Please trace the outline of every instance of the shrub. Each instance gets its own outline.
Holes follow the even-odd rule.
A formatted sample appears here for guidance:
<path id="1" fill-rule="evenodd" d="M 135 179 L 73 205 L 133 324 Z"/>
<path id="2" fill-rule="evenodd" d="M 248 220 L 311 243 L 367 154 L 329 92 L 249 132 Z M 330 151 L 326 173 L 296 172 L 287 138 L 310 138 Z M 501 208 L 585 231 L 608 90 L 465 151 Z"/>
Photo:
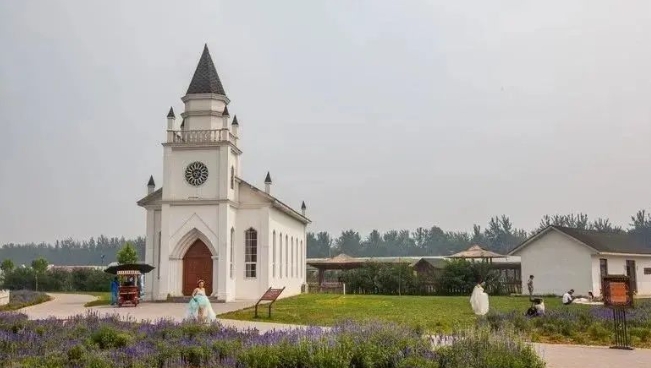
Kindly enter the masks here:
<path id="1" fill-rule="evenodd" d="M 9 303 L 6 305 L 0 307 L 0 311 L 6 311 L 17 310 L 25 307 L 42 303 L 50 300 L 51 298 L 46 294 L 41 292 L 37 292 L 28 290 L 15 290 L 10 292 Z"/>
<path id="2" fill-rule="evenodd" d="M 502 291 L 498 279 L 498 272 L 491 268 L 490 264 L 485 262 L 470 262 L 464 259 L 454 259 L 448 261 L 436 283 L 438 293 L 442 295 L 469 295 L 472 291 L 477 282 L 482 281 L 486 283 L 485 289 L 492 294 L 498 294 Z"/>
<path id="3" fill-rule="evenodd" d="M 408 295 L 415 295 L 420 293 L 421 289 L 421 284 L 419 279 L 413 274 L 413 270 L 407 264 L 380 264 L 369 262 L 360 268 L 352 270 L 346 271 L 341 274 L 341 281 L 346 283 L 347 293 L 379 294 L 386 295 L 395 295 L 399 294 Z"/>
<path id="4" fill-rule="evenodd" d="M 491 368 L 495 367 L 506 368 L 544 368 L 545 364 L 530 345 L 522 342 L 522 338 L 511 330 L 501 330 L 497 333 L 493 332 L 486 328 L 481 328 L 469 330 L 453 337 L 453 343 L 438 350 L 440 368 Z"/>
<path id="5" fill-rule="evenodd" d="M 109 291 L 111 281 L 114 276 L 106 273 L 100 270 L 88 269 L 74 269 L 70 271 L 58 269 L 52 269 L 44 272 L 38 276 L 38 286 L 40 291 L 60 292 L 73 291 L 85 291 L 94 292 Z M 34 290 L 36 286 L 36 279 L 34 271 L 30 268 L 18 268 L 6 274 L 2 286 L 7 289 L 14 290 L 18 290 L 27 289 Z"/>

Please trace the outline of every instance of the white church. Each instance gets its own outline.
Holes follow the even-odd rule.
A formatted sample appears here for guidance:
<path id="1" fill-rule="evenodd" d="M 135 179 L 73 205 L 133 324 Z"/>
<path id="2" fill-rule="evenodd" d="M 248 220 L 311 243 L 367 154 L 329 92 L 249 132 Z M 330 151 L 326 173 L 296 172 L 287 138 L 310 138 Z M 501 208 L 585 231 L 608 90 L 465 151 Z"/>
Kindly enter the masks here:
<path id="1" fill-rule="evenodd" d="M 236 115 L 231 119 L 227 106 L 229 102 L 206 45 L 186 93 L 182 98 L 185 110 L 178 121 L 171 107 L 167 116 L 167 138 L 163 144 L 163 185 L 157 190 L 152 176 L 147 184 L 148 195 L 136 203 L 147 210 L 147 221 L 145 262 L 157 267 L 146 276 L 145 300 L 165 300 L 169 297 L 189 296 L 200 279 L 205 281 L 206 292 L 218 301 L 247 300 L 259 298 L 269 287 L 286 288 L 280 297 L 299 294 L 306 278 L 306 226 L 311 222 L 305 215 L 306 205 L 302 203 L 300 212 L 271 195 L 271 174 L 266 174 L 264 191 L 241 179 L 242 174 L 239 125 Z"/>

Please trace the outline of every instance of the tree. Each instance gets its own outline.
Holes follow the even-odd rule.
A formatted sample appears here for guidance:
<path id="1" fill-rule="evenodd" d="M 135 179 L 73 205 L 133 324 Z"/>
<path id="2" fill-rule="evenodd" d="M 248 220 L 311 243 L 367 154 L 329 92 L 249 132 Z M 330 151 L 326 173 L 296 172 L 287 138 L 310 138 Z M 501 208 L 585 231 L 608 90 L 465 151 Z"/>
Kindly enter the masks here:
<path id="1" fill-rule="evenodd" d="M 346 254 L 350 256 L 358 256 L 360 252 L 361 248 L 361 238 L 359 234 L 353 230 L 349 230 L 343 232 L 336 242 L 338 252 Z"/>
<path id="2" fill-rule="evenodd" d="M 10 273 L 16 267 L 11 259 L 4 259 L 2 263 L 0 265 L 0 271 L 1 269 L 4 274 Z"/>
<path id="3" fill-rule="evenodd" d="M 42 257 L 40 257 L 32 261 L 31 266 L 34 272 L 35 280 L 36 283 L 35 286 L 36 291 L 38 291 L 38 276 L 44 274 L 48 267 L 48 261 Z"/>
<path id="4" fill-rule="evenodd" d="M 117 253 L 117 260 L 119 264 L 136 263 L 138 262 L 138 254 L 135 248 L 131 242 L 125 242 L 121 249 Z"/>

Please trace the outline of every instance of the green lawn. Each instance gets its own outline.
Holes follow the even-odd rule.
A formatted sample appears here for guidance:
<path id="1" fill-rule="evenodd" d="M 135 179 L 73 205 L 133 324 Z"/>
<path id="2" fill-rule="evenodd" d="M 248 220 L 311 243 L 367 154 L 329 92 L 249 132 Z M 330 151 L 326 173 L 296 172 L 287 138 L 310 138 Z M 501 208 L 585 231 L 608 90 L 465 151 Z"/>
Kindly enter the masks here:
<path id="1" fill-rule="evenodd" d="M 98 299 L 89 302 L 84 305 L 86 307 L 90 307 L 102 305 L 109 305 L 110 303 L 110 292 L 83 292 L 83 294 L 87 295 L 91 295 L 97 297 Z M 78 294 L 82 294 L 81 292 L 77 292 Z"/>
<path id="2" fill-rule="evenodd" d="M 260 321 L 325 326 L 330 326 L 341 320 L 380 320 L 400 323 L 421 327 L 430 332 L 449 332 L 456 326 L 468 326 L 474 323 L 477 317 L 473 314 L 469 302 L 469 297 L 417 296 L 342 295 L 329 294 L 304 294 L 280 300 L 273 304 L 271 319 L 267 318 L 267 308 L 259 308 Z M 503 296 L 490 297 L 490 310 L 505 311 L 515 310 L 524 313 L 530 305 L 528 298 Z M 255 320 L 253 308 L 219 315 L 221 319 Z M 560 298 L 545 298 L 546 310 L 561 307 Z M 580 306 L 570 306 L 575 308 Z"/>

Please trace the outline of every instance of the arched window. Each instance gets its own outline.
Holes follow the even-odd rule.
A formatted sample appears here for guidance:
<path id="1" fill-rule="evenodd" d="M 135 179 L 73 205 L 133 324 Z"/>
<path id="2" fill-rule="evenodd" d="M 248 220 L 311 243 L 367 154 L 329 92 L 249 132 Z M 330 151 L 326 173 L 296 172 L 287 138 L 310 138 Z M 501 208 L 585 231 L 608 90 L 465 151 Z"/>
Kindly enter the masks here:
<path id="1" fill-rule="evenodd" d="M 295 257 L 294 246 L 294 239 L 295 238 L 291 237 L 291 261 L 290 265 L 291 269 L 291 277 L 294 277 L 295 275 L 295 260 L 294 255 Z"/>
<path id="2" fill-rule="evenodd" d="M 283 267 L 283 246 L 282 248 L 283 242 L 282 233 L 280 233 L 279 236 L 279 278 L 283 278 L 283 271 L 282 273 Z"/>
<path id="3" fill-rule="evenodd" d="M 234 228 L 231 228 L 230 237 L 230 278 L 233 279 L 234 277 L 234 258 L 235 260 L 234 253 L 234 236 L 235 232 Z"/>
<path id="4" fill-rule="evenodd" d="M 276 233 L 274 229 L 273 233 L 272 244 L 272 277 L 276 278 Z"/>
<path id="5" fill-rule="evenodd" d="M 234 189 L 234 166 L 231 166 L 230 184 L 231 189 Z"/>
<path id="6" fill-rule="evenodd" d="M 245 231 L 245 278 L 257 278 L 257 259 L 258 253 L 257 240 L 257 231 L 252 228 Z"/>
<path id="7" fill-rule="evenodd" d="M 285 237 L 285 277 L 288 277 L 288 273 L 289 257 L 289 251 L 288 247 L 289 243 L 289 239 L 287 235 Z"/>

